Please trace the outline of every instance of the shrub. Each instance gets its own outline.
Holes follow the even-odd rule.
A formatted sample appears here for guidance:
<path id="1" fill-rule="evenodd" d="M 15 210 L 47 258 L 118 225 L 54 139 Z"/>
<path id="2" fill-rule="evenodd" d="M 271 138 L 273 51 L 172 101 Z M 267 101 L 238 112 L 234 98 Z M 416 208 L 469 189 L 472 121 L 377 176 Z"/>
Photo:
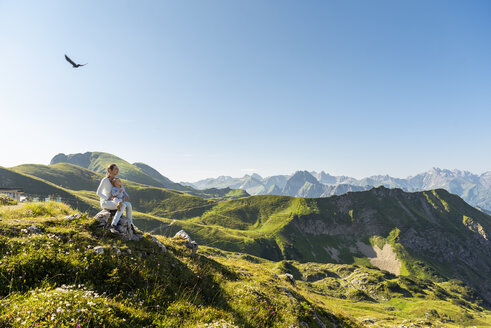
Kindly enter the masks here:
<path id="1" fill-rule="evenodd" d="M 17 205 L 17 201 L 5 195 L 0 195 L 0 205 Z"/>

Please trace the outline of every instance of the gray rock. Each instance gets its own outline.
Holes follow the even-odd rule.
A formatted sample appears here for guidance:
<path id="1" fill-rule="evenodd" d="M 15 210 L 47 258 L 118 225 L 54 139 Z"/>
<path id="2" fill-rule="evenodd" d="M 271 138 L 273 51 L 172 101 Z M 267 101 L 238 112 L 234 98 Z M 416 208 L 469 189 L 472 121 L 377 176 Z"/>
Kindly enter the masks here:
<path id="1" fill-rule="evenodd" d="M 165 253 L 167 252 L 166 246 L 161 243 L 156 237 L 152 236 L 152 240 L 157 244 L 160 249 L 161 247 L 162 252 Z"/>
<path id="2" fill-rule="evenodd" d="M 81 214 L 71 214 L 73 215 L 65 216 L 64 218 L 69 221 L 71 221 L 77 219 L 81 217 Z"/>
<path id="3" fill-rule="evenodd" d="M 284 273 L 286 274 L 280 275 L 283 277 L 294 286 L 296 286 L 296 282 L 295 279 L 292 274 L 288 273 Z"/>
<path id="4" fill-rule="evenodd" d="M 190 237 L 184 230 L 181 230 L 175 234 L 174 238 L 178 238 L 179 237 L 185 239 L 189 242 L 191 242 L 191 238 Z"/>
<path id="5" fill-rule="evenodd" d="M 100 254 L 104 253 L 104 248 L 101 246 L 97 246 L 93 248 L 93 250 L 96 254 Z"/>
<path id="6" fill-rule="evenodd" d="M 196 252 L 198 248 L 198 245 L 196 241 L 192 241 L 190 237 L 184 230 L 180 230 L 180 231 L 176 233 L 176 235 L 172 238 L 181 238 L 186 240 L 185 245 L 188 248 L 192 250 L 192 252 L 193 256 Z"/>
<path id="7" fill-rule="evenodd" d="M 116 228 L 120 232 L 120 236 L 125 240 L 133 240 L 137 241 L 141 239 L 144 235 L 134 233 L 129 220 L 123 215 L 120 219 Z M 99 222 L 99 226 L 108 229 L 111 224 L 115 214 L 116 214 L 116 211 L 103 210 L 96 214 L 95 219 Z"/>
<path id="8" fill-rule="evenodd" d="M 36 225 L 32 225 L 27 228 L 27 231 L 28 229 L 29 233 L 34 234 L 41 234 L 43 233 L 41 229 L 39 229 Z"/>

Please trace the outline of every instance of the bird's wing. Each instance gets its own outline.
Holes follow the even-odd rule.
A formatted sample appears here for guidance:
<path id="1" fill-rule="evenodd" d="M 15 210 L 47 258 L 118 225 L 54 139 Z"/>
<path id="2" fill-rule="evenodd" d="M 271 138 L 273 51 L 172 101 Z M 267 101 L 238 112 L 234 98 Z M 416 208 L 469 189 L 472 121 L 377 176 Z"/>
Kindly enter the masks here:
<path id="1" fill-rule="evenodd" d="M 74 62 L 65 54 L 65 58 L 68 62 L 74 66 L 77 64 Z"/>
<path id="2" fill-rule="evenodd" d="M 86 64 L 81 64 L 78 66 L 84 66 L 88 64 L 89 63 L 84 63 Z"/>

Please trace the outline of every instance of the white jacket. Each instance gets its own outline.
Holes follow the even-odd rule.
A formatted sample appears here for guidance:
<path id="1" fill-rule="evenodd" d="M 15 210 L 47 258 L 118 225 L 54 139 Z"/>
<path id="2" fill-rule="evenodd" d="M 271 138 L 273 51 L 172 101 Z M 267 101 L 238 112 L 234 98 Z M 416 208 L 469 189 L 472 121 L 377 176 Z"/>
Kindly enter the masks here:
<path id="1" fill-rule="evenodd" d="M 109 179 L 109 178 L 106 177 L 102 179 L 99 186 L 97 190 L 97 194 L 100 198 L 101 202 L 102 201 L 108 200 L 111 196 L 112 185 Z"/>

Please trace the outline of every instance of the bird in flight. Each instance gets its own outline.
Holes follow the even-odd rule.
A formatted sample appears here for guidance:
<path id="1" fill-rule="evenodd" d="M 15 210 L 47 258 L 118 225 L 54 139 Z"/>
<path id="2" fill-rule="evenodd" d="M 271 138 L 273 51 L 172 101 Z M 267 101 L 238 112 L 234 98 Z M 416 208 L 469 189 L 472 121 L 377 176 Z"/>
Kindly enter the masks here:
<path id="1" fill-rule="evenodd" d="M 87 63 L 85 64 L 77 64 L 72 60 L 65 54 L 65 59 L 74 67 L 72 68 L 76 68 L 87 65 Z"/>

